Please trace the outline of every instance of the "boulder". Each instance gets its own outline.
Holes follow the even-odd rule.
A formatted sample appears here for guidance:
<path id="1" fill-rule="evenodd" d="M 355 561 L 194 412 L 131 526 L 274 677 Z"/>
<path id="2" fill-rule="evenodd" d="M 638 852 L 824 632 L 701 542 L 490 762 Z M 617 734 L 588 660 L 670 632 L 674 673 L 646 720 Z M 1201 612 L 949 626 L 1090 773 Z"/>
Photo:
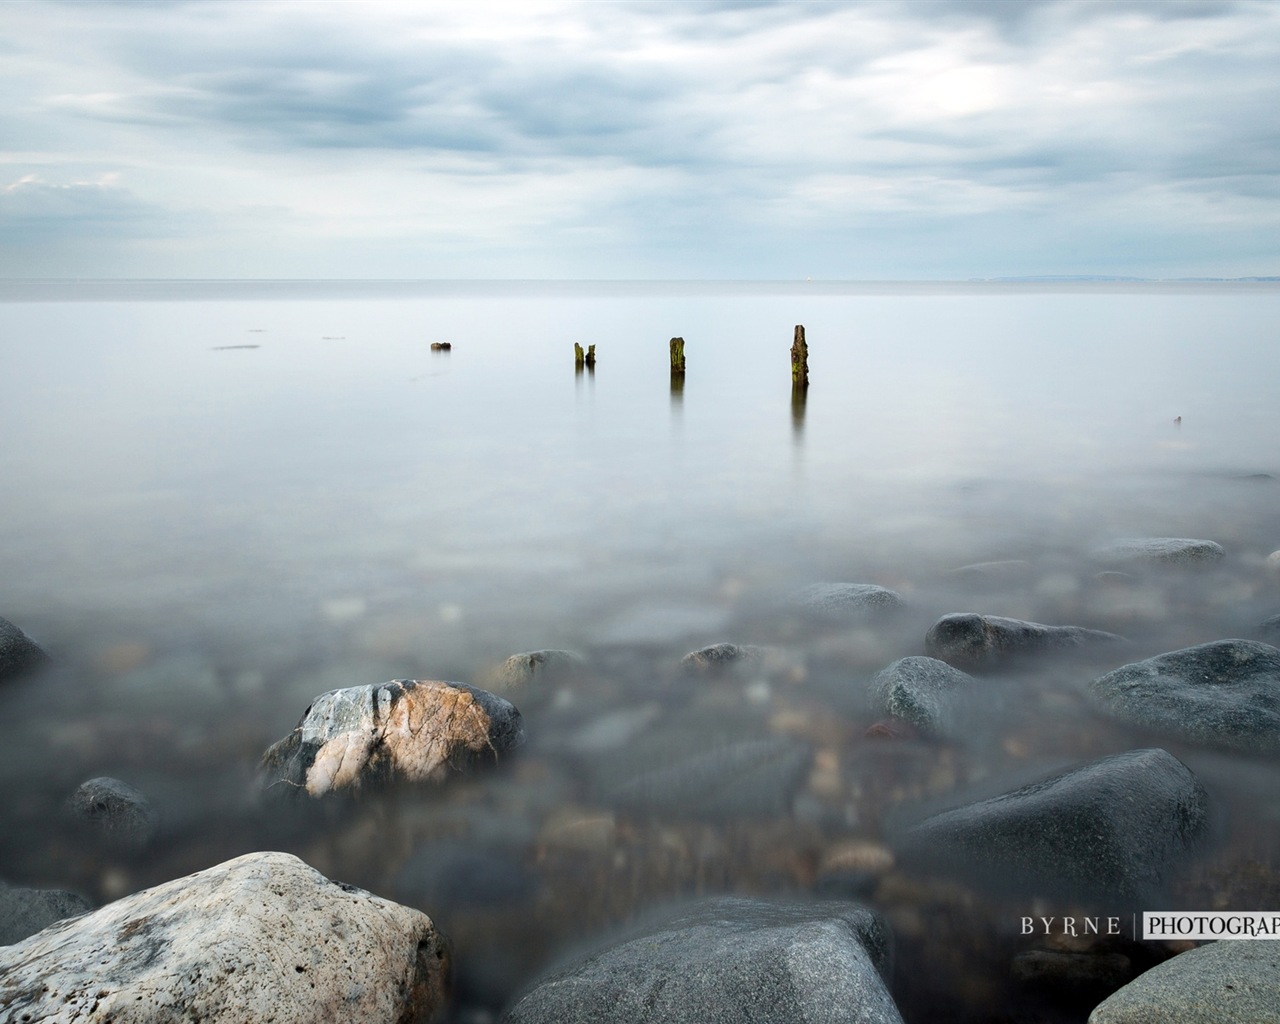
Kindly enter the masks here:
<path id="1" fill-rule="evenodd" d="M 907 722 L 927 732 L 939 732 L 945 730 L 952 716 L 952 706 L 956 697 L 976 681 L 971 676 L 938 659 L 922 656 L 910 656 L 894 662 L 882 670 L 870 681 L 870 693 L 877 710 Z"/>
<path id="2" fill-rule="evenodd" d="M 462 683 L 419 680 L 395 680 L 381 684 L 333 690 L 317 696 L 292 732 L 269 748 L 262 758 L 262 783 L 267 790 L 320 797 L 330 792 L 396 782 L 441 781 L 452 771 L 462 771 L 480 763 L 492 763 L 524 740 L 521 713 L 504 698 Z"/>
<path id="3" fill-rule="evenodd" d="M 1256 641 L 1233 639 L 1197 645 L 1117 668 L 1094 680 L 1088 689 L 1092 698 L 1105 712 L 1135 725 L 1202 744 L 1247 751 L 1280 752 L 1280 649 Z"/>
<path id="4" fill-rule="evenodd" d="M 889 933 L 877 915 L 859 904 L 841 901 L 815 902 L 718 897 L 654 918 L 580 959 L 550 971 L 514 1000 L 502 1019 L 509 1024 L 561 1024 L 566 1021 L 589 1021 L 605 1024 L 732 1024 L 744 1021 L 765 1021 L 771 1024 L 899 1024 L 901 1017 L 884 984 L 889 972 Z"/>
<path id="5" fill-rule="evenodd" d="M 47 654 L 29 637 L 18 627 L 6 619 L 0 617 L 0 679 L 17 676 L 39 667 L 48 660 Z"/>
<path id="6" fill-rule="evenodd" d="M 92 907 L 82 896 L 64 890 L 43 890 L 8 886 L 0 882 L 0 946 L 12 944 L 40 931 L 59 920 L 88 912 Z"/>
<path id="7" fill-rule="evenodd" d="M 811 585 L 800 591 L 795 597 L 795 603 L 806 611 L 830 618 L 861 618 L 876 613 L 890 612 L 904 607 L 905 603 L 900 594 L 885 587 L 873 584 L 838 582 L 825 582 Z"/>
<path id="8" fill-rule="evenodd" d="M 123 781 L 108 777 L 98 777 L 84 782 L 67 800 L 67 810 L 73 819 L 83 824 L 112 848 L 139 850 L 145 848 L 154 838 L 158 822 L 158 814 L 144 795 Z"/>
<path id="9" fill-rule="evenodd" d="M 1280 1020 L 1280 943 L 1269 941 L 1236 941 L 1226 940 L 1191 949 L 1153 967 L 1097 1005 L 1088 1018 L 1088 1024 L 1164 1024 L 1173 1020 L 1181 1024 L 1251 1024 Z"/>
<path id="10" fill-rule="evenodd" d="M 585 664 L 585 659 L 579 654 L 570 650 L 547 649 L 514 654 L 507 658 L 492 673 L 492 683 L 495 688 L 504 690 L 524 688 L 530 684 L 548 677 L 557 678 L 570 677 L 581 670 Z"/>
<path id="11" fill-rule="evenodd" d="M 445 1008 L 449 967 L 448 943 L 424 914 L 325 878 L 291 854 L 257 852 L 123 898 L 87 915 L 61 922 L 0 951 L 0 1021 L 72 1020 L 89 1024 L 167 1024 L 180 1019 L 207 1022 L 273 1021 L 277 1024 L 342 1021 L 399 1023 L 431 1021 Z"/>
<path id="12" fill-rule="evenodd" d="M 1079 652 L 1103 645 L 1125 643 L 1124 638 L 1112 633 L 1076 626 L 1055 626 L 1002 617 L 969 613 L 954 613 L 943 616 L 927 632 L 925 642 L 928 654 L 953 665 L 967 667 L 992 667 L 1017 658 L 1055 652 Z"/>
<path id="13" fill-rule="evenodd" d="M 1225 557 L 1225 549 L 1218 543 L 1207 540 L 1155 537 L 1124 539 L 1095 550 L 1093 554 L 1094 560 L 1111 568 L 1128 568 L 1144 566 L 1206 566 L 1217 562 Z"/>
<path id="14" fill-rule="evenodd" d="M 1186 766 L 1162 749 L 1144 749 L 1111 756 L 1039 780 L 1010 792 L 930 816 L 905 831 L 898 846 L 899 861 L 914 867 L 950 874 L 1009 893 L 1062 896 L 1070 899 L 1132 901 L 1160 895 L 1168 873 L 1203 838 L 1208 828 L 1208 800 L 1205 790 Z"/>
<path id="15" fill-rule="evenodd" d="M 764 658 L 764 649 L 757 646 L 723 642 L 710 645 L 687 654 L 680 660 L 680 668 L 687 672 L 706 674 L 715 674 L 729 669 L 762 662 Z"/>

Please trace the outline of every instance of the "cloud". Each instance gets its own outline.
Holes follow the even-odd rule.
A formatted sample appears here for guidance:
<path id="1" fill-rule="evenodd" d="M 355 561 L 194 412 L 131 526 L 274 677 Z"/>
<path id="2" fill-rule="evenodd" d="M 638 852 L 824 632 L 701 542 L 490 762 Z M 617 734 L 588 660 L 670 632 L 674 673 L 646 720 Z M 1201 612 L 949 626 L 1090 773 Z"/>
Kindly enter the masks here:
<path id="1" fill-rule="evenodd" d="M 865 230 L 891 228 L 916 246 L 933 232 L 943 250 L 958 233 L 985 233 L 969 251 L 1026 257 L 1016 224 L 1078 221 L 1074 235 L 1095 259 L 1110 258 L 1102 240 L 1128 229 L 1134 239 L 1188 237 L 1206 234 L 1246 212 L 1260 231 L 1276 223 L 1274 154 L 1280 141 L 1280 9 L 1269 3 L 1036 2 L 751 3 L 668 2 L 489 4 L 310 3 L 15 5 L 5 11 L 11 29 L 0 130 L 31 158 L 10 162 L 15 180 L 29 173 L 54 192 L 28 191 L 24 230 L 67 230 L 75 203 L 84 203 L 84 231 L 182 230 L 197 223 L 229 248 L 268 220 L 279 244 L 341 249 L 342 239 L 424 253 L 424 265 L 453 256 L 492 268 L 511 253 L 517 277 L 526 264 L 625 274 L 679 257 L 713 277 L 758 260 L 733 248 L 768 245 L 768 232 L 807 232 L 836 277 Z M 1173 203 L 1167 232 L 1151 226 L 1153 194 Z M 956 250 L 958 276 L 1009 269 L 969 266 Z"/>

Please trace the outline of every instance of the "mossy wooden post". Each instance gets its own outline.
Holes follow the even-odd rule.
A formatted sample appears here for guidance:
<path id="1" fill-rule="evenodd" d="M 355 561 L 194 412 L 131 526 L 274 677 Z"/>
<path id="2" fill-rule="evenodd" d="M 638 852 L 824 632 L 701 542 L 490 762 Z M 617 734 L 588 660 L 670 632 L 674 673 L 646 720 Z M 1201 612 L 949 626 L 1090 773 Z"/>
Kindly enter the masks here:
<path id="1" fill-rule="evenodd" d="M 581 344 L 574 342 L 575 362 L 575 368 L 577 372 L 581 372 L 585 363 L 585 354 Z"/>
<path id="2" fill-rule="evenodd" d="M 680 337 L 672 337 L 669 342 L 670 354 L 670 390 L 673 398 L 678 400 L 683 391 L 685 372 L 684 339 Z"/>
<path id="3" fill-rule="evenodd" d="M 585 358 L 585 365 L 589 370 L 594 371 L 596 361 L 595 350 L 596 345 L 592 344 L 588 346 Z"/>
<path id="4" fill-rule="evenodd" d="M 791 364 L 793 388 L 806 389 L 809 383 L 807 358 L 808 352 L 805 337 L 805 329 L 803 325 L 796 325 L 794 331 L 794 338 L 791 350 Z"/>

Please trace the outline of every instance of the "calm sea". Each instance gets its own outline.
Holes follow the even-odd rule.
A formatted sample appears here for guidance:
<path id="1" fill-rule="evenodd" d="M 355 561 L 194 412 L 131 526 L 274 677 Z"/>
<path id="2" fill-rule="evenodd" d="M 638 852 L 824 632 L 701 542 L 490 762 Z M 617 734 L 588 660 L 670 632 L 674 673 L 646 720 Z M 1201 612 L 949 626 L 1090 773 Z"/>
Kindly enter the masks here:
<path id="1" fill-rule="evenodd" d="M 924 630 L 944 612 L 975 611 L 1112 630 L 1133 638 L 1141 656 L 1226 636 L 1249 636 L 1280 607 L 1280 581 L 1265 560 L 1280 544 L 1280 287 L 1273 285 L 459 283 L 6 282 L 0 295 L 0 610 L 54 655 L 48 672 L 0 686 L 0 879 L 77 888 L 99 899 L 215 862 L 258 841 L 238 828 L 258 753 L 291 728 L 312 697 L 325 689 L 409 677 L 481 681 L 507 654 L 543 648 L 577 649 L 609 667 L 606 681 L 553 699 L 586 708 L 579 719 L 548 716 L 546 729 L 582 729 L 598 718 L 630 737 L 628 713 L 672 699 L 655 681 L 686 652 L 717 641 L 783 645 L 803 670 L 794 695 L 751 689 L 766 723 L 784 700 L 846 722 L 853 744 L 867 722 L 860 689 L 879 666 L 922 649 Z M 1098 756 L 1137 740 L 1093 722 L 1072 698 L 974 723 L 958 754 L 973 778 Z M 57 805 L 81 780 L 115 774 L 148 793 L 165 815 L 161 845 L 141 861 L 105 868 L 61 837 Z M 1119 599 L 1094 587 L 1090 550 L 1132 535 L 1207 538 L 1227 547 L 1225 564 L 1189 580 L 1142 585 Z M 912 612 L 886 632 L 801 630 L 779 609 L 796 589 L 818 581 L 876 582 L 901 592 Z M 539 885 L 537 836 L 561 806 L 600 810 L 528 719 L 533 753 L 512 788 L 523 828 L 504 848 Z M 424 836 L 414 832 L 401 852 L 322 853 L 309 837 L 299 849 L 384 890 Z M 1193 765 L 1246 804 L 1276 790 L 1268 767 L 1209 754 Z M 1024 560 L 1030 568 L 973 593 L 950 570 L 991 560 Z M 811 383 L 803 403 L 793 399 L 788 358 L 795 325 L 807 328 Z M 877 836 L 874 813 L 854 806 L 844 824 L 821 822 L 822 841 Z M 729 858 L 719 888 L 769 888 L 771 883 Z M 683 337 L 688 368 L 681 387 L 669 378 L 668 340 Z M 573 344 L 596 345 L 595 371 L 575 373 Z M 1258 817 L 1280 818 L 1274 795 Z"/>

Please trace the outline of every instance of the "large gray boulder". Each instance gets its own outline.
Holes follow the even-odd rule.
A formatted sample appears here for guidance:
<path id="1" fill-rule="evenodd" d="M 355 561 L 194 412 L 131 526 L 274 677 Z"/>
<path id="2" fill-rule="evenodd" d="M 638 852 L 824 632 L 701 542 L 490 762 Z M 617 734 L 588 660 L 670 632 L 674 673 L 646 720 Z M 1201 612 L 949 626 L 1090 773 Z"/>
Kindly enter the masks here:
<path id="1" fill-rule="evenodd" d="M 389 1024 L 430 1021 L 444 1009 L 449 965 L 448 944 L 424 914 L 325 878 L 291 854 L 257 852 L 123 898 L 92 913 L 56 924 L 14 945 L 0 948 L 0 1021 L 74 1021 L 90 1024 L 165 1024 L 179 1020 L 210 1022 L 272 1021 L 276 1024 L 328 1024 L 333 1021 L 385 1022 Z"/>
<path id="2" fill-rule="evenodd" d="M 1006 793 L 927 817 L 904 832 L 897 848 L 900 864 L 960 877 L 1009 892 L 1134 903 L 1161 894 L 1168 874 L 1197 845 L 1208 829 L 1208 799 L 1205 790 L 1187 767 L 1163 749 L 1144 749 L 1114 755 L 1052 775 Z"/>
<path id="3" fill-rule="evenodd" d="M 1153 537 L 1149 538 L 1131 538 L 1117 541 L 1094 551 L 1093 556 L 1096 561 L 1105 566 L 1118 569 L 1151 566 L 1197 567 L 1216 563 L 1225 557 L 1225 549 L 1218 543 L 1207 540 L 1182 538 Z"/>
<path id="4" fill-rule="evenodd" d="M 462 771 L 481 763 L 492 763 L 524 740 L 521 714 L 510 702 L 490 692 L 460 683 L 422 680 L 394 680 L 386 683 L 333 690 L 320 695 L 312 702 L 293 731 L 268 749 L 262 759 L 262 783 L 268 791 L 322 796 L 327 793 L 395 782 L 441 781 L 452 771 Z"/>
<path id="5" fill-rule="evenodd" d="M 929 655 L 959 667 L 994 667 L 1019 658 L 1049 653 L 1080 652 L 1101 646 L 1126 643 L 1125 639 L 1112 633 L 1076 626 L 1055 626 L 1009 618 L 971 613 L 953 613 L 941 617 L 927 632 L 925 642 Z"/>
<path id="6" fill-rule="evenodd" d="M 938 659 L 922 656 L 910 656 L 896 661 L 880 671 L 869 683 L 870 694 L 877 710 L 906 721 L 927 732 L 944 732 L 951 722 L 957 698 L 976 681 L 971 676 Z"/>
<path id="7" fill-rule="evenodd" d="M 0 679 L 16 676 L 37 668 L 48 660 L 47 654 L 29 637 L 22 630 L 7 619 L 0 618 Z"/>
<path id="8" fill-rule="evenodd" d="M 1088 1018 L 1089 1024 L 1253 1024 L 1280 1021 L 1280 943 L 1273 941 L 1227 941 L 1214 942 L 1182 953 L 1154 967 L 1108 997 L 1095 1008 Z"/>
<path id="9" fill-rule="evenodd" d="M 1094 680 L 1089 687 L 1091 697 L 1105 712 L 1135 725 L 1207 745 L 1243 750 L 1274 753 L 1280 750 L 1280 649 L 1256 641 L 1232 639 L 1203 644 L 1122 666 Z"/>
<path id="10" fill-rule="evenodd" d="M 90 904 L 78 894 L 61 890 L 44 890 L 9 886 L 0 881 L 0 946 L 12 944 L 42 930 L 57 921 L 87 912 L 92 909 Z"/>
<path id="11" fill-rule="evenodd" d="M 793 901 L 722 897 L 703 901 L 638 928 L 574 962 L 549 972 L 513 1002 L 502 1019 L 510 1024 L 562 1024 L 571 1020 L 602 1024 L 736 1024 L 747 1021 L 780 1024 L 900 1024 L 901 1017 L 883 983 L 889 972 L 889 934 L 873 911 L 854 903 Z"/>

